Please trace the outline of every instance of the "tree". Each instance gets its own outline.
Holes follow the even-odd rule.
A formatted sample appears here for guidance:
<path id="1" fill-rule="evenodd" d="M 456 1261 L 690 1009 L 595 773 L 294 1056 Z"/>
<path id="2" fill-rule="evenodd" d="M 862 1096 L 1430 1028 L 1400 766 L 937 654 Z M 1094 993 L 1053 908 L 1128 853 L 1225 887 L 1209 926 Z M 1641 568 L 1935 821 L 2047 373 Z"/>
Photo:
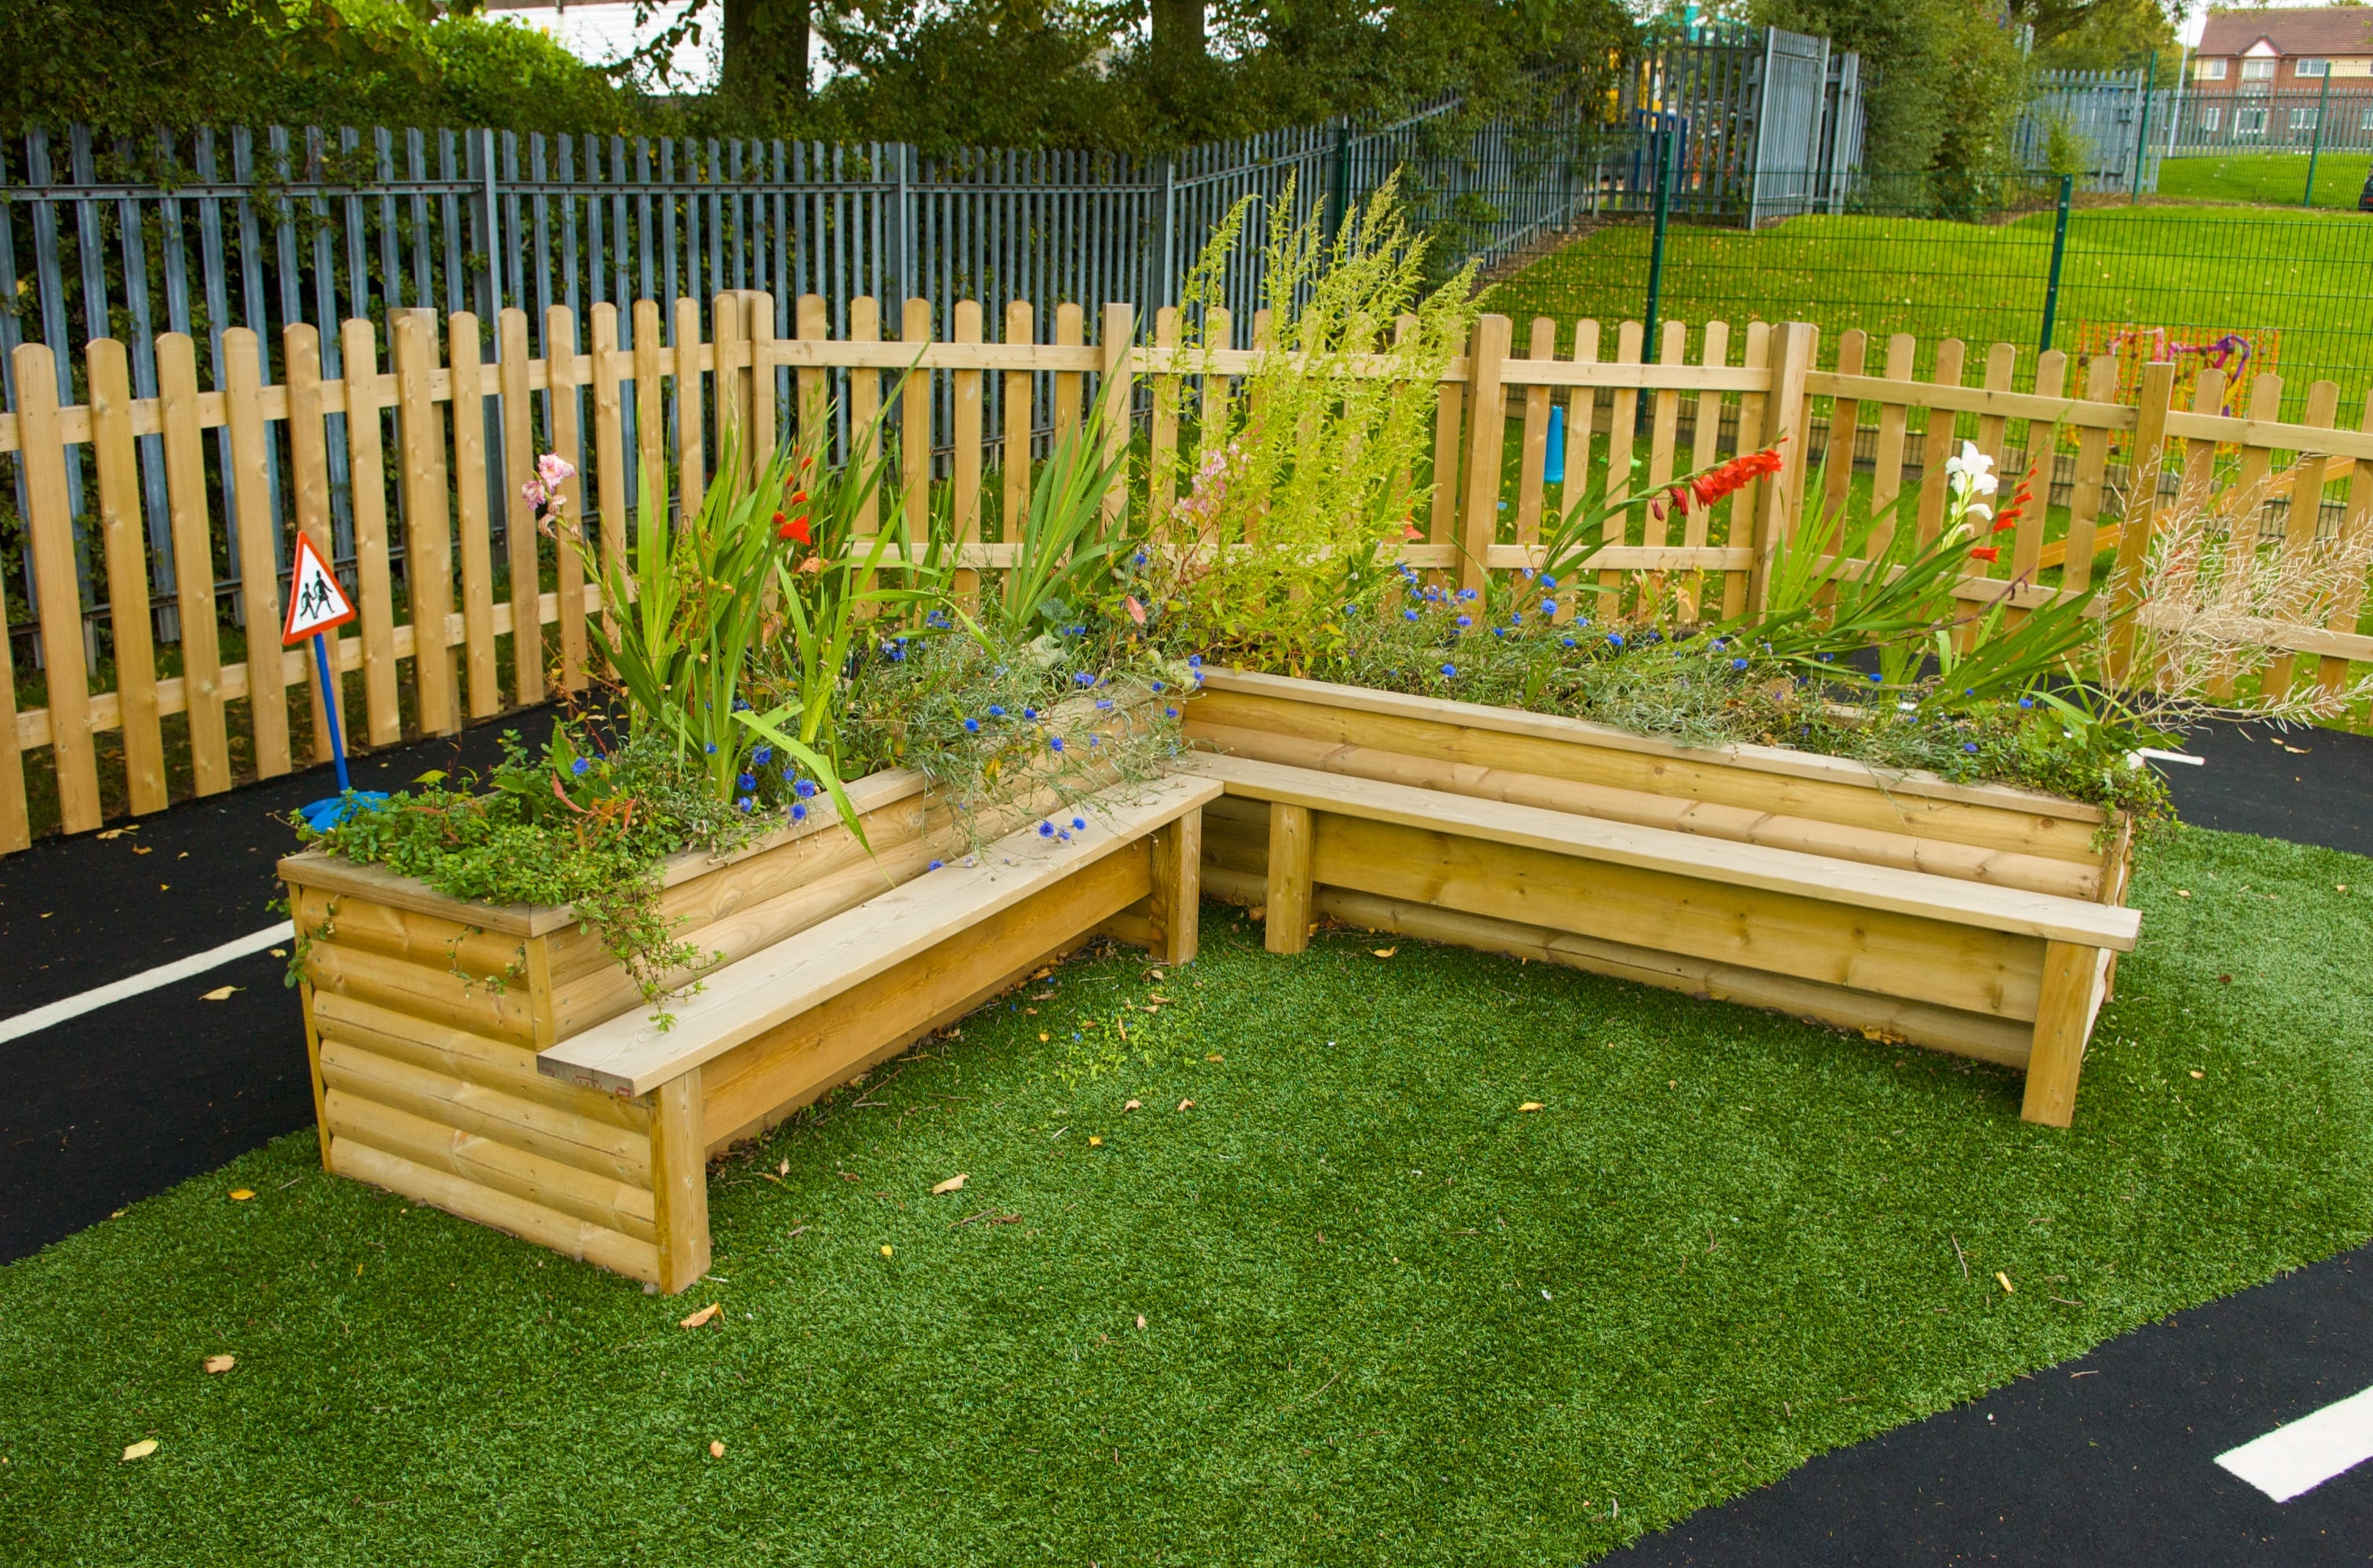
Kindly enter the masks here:
<path id="1" fill-rule="evenodd" d="M 809 98 L 811 30 L 809 0 L 723 0 L 722 59 L 719 92 L 729 112 L 767 123 L 777 123 L 785 112 L 805 103 Z"/>

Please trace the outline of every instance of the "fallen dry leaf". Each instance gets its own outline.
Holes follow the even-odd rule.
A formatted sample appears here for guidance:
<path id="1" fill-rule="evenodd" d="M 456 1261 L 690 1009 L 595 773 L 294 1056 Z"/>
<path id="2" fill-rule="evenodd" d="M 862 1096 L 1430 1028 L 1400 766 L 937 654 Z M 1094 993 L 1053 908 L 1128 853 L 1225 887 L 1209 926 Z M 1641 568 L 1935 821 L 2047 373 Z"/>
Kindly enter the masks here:
<path id="1" fill-rule="evenodd" d="M 135 831 L 137 825 L 133 825 L 123 827 L 102 831 L 95 836 L 98 839 L 103 841 L 115 839 Z"/>
<path id="2" fill-rule="evenodd" d="M 203 1372 L 212 1375 L 228 1372 L 236 1365 L 236 1358 L 230 1354 L 225 1353 L 206 1357 L 202 1363 Z"/>
<path id="3" fill-rule="evenodd" d="M 1029 977 L 1034 981 L 1046 979 L 1053 974 L 1052 965 L 1040 967 Z"/>
<path id="4" fill-rule="evenodd" d="M 1147 1328 L 1147 1320 L 1144 1315 L 1140 1314 L 1136 1316 L 1135 1322 L 1137 1329 L 1143 1330 Z"/>
<path id="5" fill-rule="evenodd" d="M 1181 1099 L 1176 1108 L 1181 1113 L 1195 1106 L 1196 1102 L 1190 1098 Z"/>
<path id="6" fill-rule="evenodd" d="M 146 855 L 153 852 L 150 847 L 136 845 L 131 846 L 133 852 L 138 855 Z"/>
<path id="7" fill-rule="evenodd" d="M 789 1167 L 789 1163 L 787 1157 L 779 1162 L 777 1168 L 777 1175 L 787 1175 Z"/>
<path id="8" fill-rule="evenodd" d="M 286 948 L 272 948 L 270 952 L 270 955 L 276 958 L 284 958 L 287 955 Z"/>
<path id="9" fill-rule="evenodd" d="M 201 1000 L 220 1001 L 227 1000 L 241 988 L 227 985 L 203 994 Z"/>
<path id="10" fill-rule="evenodd" d="M 1159 968 L 1155 968 L 1149 971 L 1149 977 L 1153 982 L 1160 983 L 1163 978 L 1163 972 Z"/>
<path id="11" fill-rule="evenodd" d="M 1091 1147 L 1100 1147 L 1104 1141 L 1100 1135 L 1091 1135 L 1088 1141 Z"/>
<path id="12" fill-rule="evenodd" d="M 960 1173 L 938 1183 L 929 1189 L 931 1194 L 935 1196 L 952 1193 L 961 1190 L 969 1177 L 967 1173 Z"/>
<path id="13" fill-rule="evenodd" d="M 1995 1277 L 2005 1293 L 2015 1293 L 2015 1287 L 2005 1272 L 1998 1270 Z"/>
<path id="14" fill-rule="evenodd" d="M 1544 1103 L 1534 1101 L 1528 1101 L 1520 1105 L 1518 1108 L 1520 1113 L 1529 1113 L 1537 1112 L 1545 1108 Z"/>
<path id="15" fill-rule="evenodd" d="M 125 1447 L 122 1456 L 123 1463 L 144 1459 L 156 1452 L 158 1446 L 158 1440 L 151 1438 L 136 1442 Z"/>
<path id="16" fill-rule="evenodd" d="M 894 1256 L 894 1249 L 892 1246 L 884 1243 L 881 1247 L 881 1254 L 885 1259 Z"/>
<path id="17" fill-rule="evenodd" d="M 1247 912 L 1248 918 L 1253 922 L 1260 922 L 1266 919 L 1267 911 L 1265 906 L 1253 906 Z"/>
<path id="18" fill-rule="evenodd" d="M 721 1304 L 713 1302 L 707 1305 L 687 1316 L 680 1320 L 679 1328 L 688 1329 L 701 1328 L 717 1318 L 721 1311 Z"/>
<path id="19" fill-rule="evenodd" d="M 1124 1112 L 1135 1111 L 1141 1108 L 1141 1102 L 1135 1098 L 1131 1098 L 1126 1102 L 1123 1107 Z"/>
<path id="20" fill-rule="evenodd" d="M 1374 950 L 1374 955 L 1381 959 L 1389 959 L 1397 954 L 1397 947 L 1391 947 Z"/>
<path id="21" fill-rule="evenodd" d="M 2197 1081 L 2204 1078 L 2204 1072 L 2200 1070 L 2191 1070 L 2190 1076 Z"/>
<path id="22" fill-rule="evenodd" d="M 2184 898 L 2189 898 L 2192 896 L 2191 890 L 2185 889 L 2179 889 L 2175 891 L 2177 896 Z"/>
<path id="23" fill-rule="evenodd" d="M 862 1179 L 859 1173 L 842 1171 L 838 1173 L 843 1180 L 849 1182 L 857 1182 Z M 788 1164 L 786 1161 L 786 1171 Z"/>
<path id="24" fill-rule="evenodd" d="M 231 1200 L 238 1201 L 244 1201 L 250 1199 L 255 1196 L 253 1189 L 240 1188 L 230 1190 L 228 1196 Z"/>
<path id="25" fill-rule="evenodd" d="M 708 1451 L 711 1458 L 721 1458 L 725 1452 L 725 1445 L 721 1441 L 712 1440 L 708 1445 Z"/>
<path id="26" fill-rule="evenodd" d="M 1214 1052 L 1207 1054 L 1206 1061 L 1211 1063 L 1222 1063 L 1224 1059 L 1222 1054 Z"/>

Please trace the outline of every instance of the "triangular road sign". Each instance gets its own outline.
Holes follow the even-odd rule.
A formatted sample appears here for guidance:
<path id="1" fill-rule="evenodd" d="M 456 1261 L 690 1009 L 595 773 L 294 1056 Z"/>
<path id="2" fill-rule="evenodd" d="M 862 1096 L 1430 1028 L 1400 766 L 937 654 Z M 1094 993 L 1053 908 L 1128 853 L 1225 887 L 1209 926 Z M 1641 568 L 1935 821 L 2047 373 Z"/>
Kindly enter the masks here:
<path id="1" fill-rule="evenodd" d="M 300 532 L 297 537 L 297 549 L 290 586 L 290 596 L 283 637 L 284 644 L 292 644 L 354 619 L 357 613 L 310 537 Z"/>

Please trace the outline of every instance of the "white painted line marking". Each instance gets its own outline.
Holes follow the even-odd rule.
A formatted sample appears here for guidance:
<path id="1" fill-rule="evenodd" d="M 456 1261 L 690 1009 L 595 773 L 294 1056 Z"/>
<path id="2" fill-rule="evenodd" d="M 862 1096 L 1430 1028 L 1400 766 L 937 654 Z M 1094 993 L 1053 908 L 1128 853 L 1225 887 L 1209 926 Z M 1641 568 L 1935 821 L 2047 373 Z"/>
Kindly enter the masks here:
<path id="1" fill-rule="evenodd" d="M 293 940 L 293 923 L 286 921 L 193 955 L 12 1017 L 0 1022 L 0 1044 L 16 1039 L 118 1001 L 184 980 L 227 963 Z"/>
<path id="2" fill-rule="evenodd" d="M 2165 762 L 2204 766 L 2205 758 L 2202 756 L 2155 748 L 2139 748 L 2133 755 L 2138 757 Z"/>
<path id="3" fill-rule="evenodd" d="M 2217 1464 L 2282 1504 L 2373 1457 L 2373 1388 L 2367 1388 L 2217 1457 Z"/>

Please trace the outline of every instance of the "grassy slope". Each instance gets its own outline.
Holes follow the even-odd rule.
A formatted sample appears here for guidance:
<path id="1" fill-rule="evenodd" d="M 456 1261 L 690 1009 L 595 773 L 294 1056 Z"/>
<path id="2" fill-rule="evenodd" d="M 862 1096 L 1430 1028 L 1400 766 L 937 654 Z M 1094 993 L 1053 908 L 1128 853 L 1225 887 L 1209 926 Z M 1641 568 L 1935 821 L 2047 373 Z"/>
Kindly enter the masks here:
<path id="1" fill-rule="evenodd" d="M 2164 198 L 2299 205 L 2306 188 L 2308 155 L 2304 152 L 2237 152 L 2187 156 L 2161 160 L 2157 193 Z M 2355 211 L 2367 176 L 2368 156 L 2360 149 L 2324 150 L 2316 159 L 2314 206 Z"/>
<path id="2" fill-rule="evenodd" d="M 2373 342 L 2361 306 L 2373 290 L 2373 224 L 2355 214 L 2160 205 L 2092 207 L 2072 216 L 2055 326 L 2055 346 L 2082 353 L 2087 322 L 2161 324 L 2192 339 L 2233 330 L 2280 329 L 2277 361 L 2286 379 L 2291 414 L 2309 380 L 2328 376 L 2341 382 L 2343 409 L 2355 410 L 2373 379 Z M 1917 374 L 1930 375 L 1935 342 L 1958 335 L 1972 345 L 1964 379 L 1979 380 L 1986 345 L 2005 340 L 2030 350 L 2038 340 L 2051 256 L 2052 216 L 2047 212 L 1996 226 L 1878 216 L 1798 217 L 1759 231 L 1675 226 L 1668 237 L 1661 318 L 1692 322 L 1727 319 L 1736 334 L 1749 320 L 1811 320 L 1823 328 L 1825 364 L 1839 333 L 1857 326 L 1878 338 L 1909 332 L 1922 342 Z M 1525 321 L 1537 314 L 1617 322 L 1644 310 L 1650 234 L 1642 225 L 1604 228 L 1535 263 L 1501 286 L 1490 306 Z"/>
<path id="3" fill-rule="evenodd" d="M 1156 1017 L 1118 1009 L 1153 988 L 1126 955 L 1064 969 L 1054 1000 L 1020 999 L 722 1169 L 712 1182 L 718 1283 L 674 1301 L 313 1169 L 310 1136 L 286 1140 L 0 1272 L 0 1531 L 41 1562 L 1570 1562 L 2161 1315 L 2331 1253 L 2373 1232 L 2373 863 L 2337 853 L 2188 830 L 2150 845 L 2139 885 L 2146 934 L 2103 1022 L 2073 1133 L 2019 1124 L 2015 1076 L 1759 1013 L 1481 955 L 1330 935 L 1298 961 L 1270 959 L 1237 918 L 1213 910 L 1207 953 Z M 725 1327 L 682 1332 L 675 1319 L 713 1297 Z M 124 1466 L 121 1446 L 153 1434 L 156 1457 Z M 228 1351 L 238 1369 L 209 1378 L 199 1358 Z M 928 1186 L 961 1170 L 964 1191 L 930 1199 Z"/>

